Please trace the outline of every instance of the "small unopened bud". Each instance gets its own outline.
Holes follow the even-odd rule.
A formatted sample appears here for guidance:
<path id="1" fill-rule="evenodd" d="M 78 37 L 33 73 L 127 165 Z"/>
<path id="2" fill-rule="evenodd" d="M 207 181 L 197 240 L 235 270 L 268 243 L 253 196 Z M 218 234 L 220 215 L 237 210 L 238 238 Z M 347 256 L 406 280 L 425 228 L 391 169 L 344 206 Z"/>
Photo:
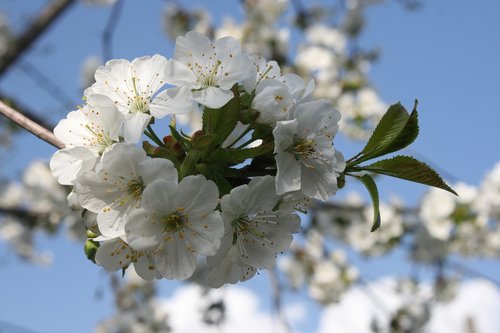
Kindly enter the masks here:
<path id="1" fill-rule="evenodd" d="M 175 142 L 175 140 L 172 135 L 168 135 L 163 138 L 163 142 L 167 148 L 170 148 Z"/>
<path id="2" fill-rule="evenodd" d="M 337 185 L 339 189 L 342 189 L 345 185 L 345 176 L 346 175 L 342 174 L 337 178 Z"/>
<path id="3" fill-rule="evenodd" d="M 240 121 L 244 124 L 249 124 L 253 122 L 258 118 L 259 114 L 259 112 L 255 110 L 251 109 L 246 109 L 248 110 L 243 110 L 240 114 Z"/>
<path id="4" fill-rule="evenodd" d="M 191 137 L 192 141 L 194 141 L 198 138 L 204 135 L 205 134 L 204 131 L 200 130 L 199 130 L 195 132 L 194 132 Z"/>
<path id="5" fill-rule="evenodd" d="M 93 262 L 96 263 L 95 260 L 96 253 L 99 247 L 99 243 L 98 242 L 91 239 L 88 239 L 85 244 L 84 247 L 84 251 L 87 258 Z"/>
<path id="6" fill-rule="evenodd" d="M 171 149 L 174 151 L 182 151 L 182 147 L 180 143 L 179 142 L 175 142 L 172 146 Z"/>

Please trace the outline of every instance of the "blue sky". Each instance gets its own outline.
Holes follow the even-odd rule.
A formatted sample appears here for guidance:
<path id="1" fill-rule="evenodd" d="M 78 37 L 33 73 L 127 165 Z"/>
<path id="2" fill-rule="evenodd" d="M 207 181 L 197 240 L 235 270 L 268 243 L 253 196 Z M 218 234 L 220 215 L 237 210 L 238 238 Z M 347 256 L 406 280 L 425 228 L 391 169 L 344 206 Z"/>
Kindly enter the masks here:
<path id="1" fill-rule="evenodd" d="M 460 0 L 452 1 L 437 0 L 426 2 L 421 10 L 409 13 L 393 2 L 368 9 L 366 30 L 361 39 L 361 46 L 381 48 L 381 57 L 371 70 L 371 80 L 386 103 L 400 101 L 410 109 L 415 98 L 419 99 L 421 135 L 408 152 L 426 160 L 430 164 L 465 182 L 477 185 L 488 170 L 499 160 L 497 127 L 500 122 L 498 107 L 500 43 L 498 14 L 500 10 L 500 2 L 492 0 L 474 1 Z M 80 244 L 59 237 L 49 238 L 44 236 L 39 238 L 40 248 L 54 253 L 53 265 L 44 269 L 20 262 L 6 253 L 5 247 L 0 247 L 0 276 L 0 326 L 2 320 L 26 326 L 38 332 L 88 332 L 113 310 L 106 276 L 83 256 Z M 60 85 L 76 103 L 80 103 L 81 93 L 78 86 L 80 66 L 87 55 L 101 55 L 100 37 L 110 9 L 78 5 L 67 13 L 30 51 L 24 58 Z M 165 6 L 163 1 L 126 1 L 114 39 L 113 57 L 127 59 L 155 53 L 171 56 L 173 45 L 162 35 L 161 12 Z M 55 123 L 69 111 L 25 77 L 19 69 L 13 68 L 0 81 L 0 90 L 16 95 L 27 106 L 39 112 Z M 0 156 L 0 166 L 5 176 L 16 177 L 33 158 L 49 159 L 55 149 L 27 134 L 17 137 L 12 154 Z M 19 26 L 47 2 L 41 1 L 0 0 L 0 11 L 6 12 L 10 21 Z M 362 259 L 354 259 L 373 277 L 407 272 L 402 253 L 397 254 L 372 264 L 363 263 Z M 385 198 L 391 193 L 397 193 L 410 203 L 415 203 L 425 190 L 423 186 L 383 179 L 379 187 Z M 237 1 L 214 0 L 210 2 L 213 19 L 220 23 L 223 15 L 242 16 Z M 481 261 L 468 264 L 494 276 L 500 272 L 498 263 Z M 268 277 L 262 274 L 244 287 L 268 289 Z M 174 293 L 176 283 L 162 281 L 162 291 L 166 294 Z M 204 7 L 205 1 L 190 1 L 190 6 Z M 103 291 L 103 299 L 97 300 L 95 296 L 97 290 Z M 345 140 L 339 140 L 336 147 L 342 151 Z M 306 326 L 315 326 L 313 315 Z M 267 305 L 269 296 L 261 295 Z M 350 144 L 346 151 L 354 149 Z"/>

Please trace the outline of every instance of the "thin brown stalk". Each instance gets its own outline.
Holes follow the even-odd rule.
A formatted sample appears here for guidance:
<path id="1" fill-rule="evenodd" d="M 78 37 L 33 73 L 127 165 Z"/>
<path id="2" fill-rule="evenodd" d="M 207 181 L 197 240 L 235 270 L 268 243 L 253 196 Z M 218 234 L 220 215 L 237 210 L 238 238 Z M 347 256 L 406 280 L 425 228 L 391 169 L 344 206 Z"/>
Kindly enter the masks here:
<path id="1" fill-rule="evenodd" d="M 55 135 L 49 130 L 30 119 L 25 116 L 18 111 L 0 101 L 0 114 L 1 114 L 29 132 L 48 143 L 59 149 L 61 149 L 65 147 L 63 143 L 55 137 Z"/>
<path id="2" fill-rule="evenodd" d="M 55 0 L 45 7 L 41 12 L 30 24 L 28 28 L 17 38 L 14 41 L 9 47 L 7 52 L 0 59 L 0 76 L 40 37 L 70 6 L 76 2 L 76 0 Z"/>

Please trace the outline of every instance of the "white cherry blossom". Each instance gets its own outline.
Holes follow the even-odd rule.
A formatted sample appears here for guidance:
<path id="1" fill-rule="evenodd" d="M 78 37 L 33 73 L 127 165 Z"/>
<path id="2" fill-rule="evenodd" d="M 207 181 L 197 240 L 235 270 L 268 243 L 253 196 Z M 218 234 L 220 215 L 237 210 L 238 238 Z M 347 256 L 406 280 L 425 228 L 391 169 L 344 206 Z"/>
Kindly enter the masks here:
<path id="1" fill-rule="evenodd" d="M 219 211 L 214 211 L 218 203 L 218 190 L 216 185 L 201 175 L 184 177 L 179 183 L 160 180 L 154 182 L 144 190 L 142 202 L 144 209 L 135 211 L 125 226 L 127 240 L 131 247 L 139 251 L 146 250 L 153 250 L 156 267 L 164 278 L 171 279 L 186 279 L 192 275 L 196 267 L 197 255 L 214 255 L 218 250 L 223 233 L 223 224 Z"/>
<path id="2" fill-rule="evenodd" d="M 314 82 L 312 79 L 306 84 L 302 78 L 295 74 L 288 74 L 276 79 L 267 79 L 261 80 L 256 84 L 255 95 L 251 107 L 259 112 L 257 122 L 274 126 L 277 121 L 285 119 L 293 106 L 298 103 L 307 101 L 311 95 L 314 88 Z"/>
<path id="3" fill-rule="evenodd" d="M 253 66 L 253 72 L 243 83 L 244 86 L 247 92 L 251 93 L 261 81 L 268 79 L 277 79 L 281 77 L 281 69 L 276 61 L 268 61 L 264 58 L 260 56 L 256 55 L 251 55 L 250 60 Z"/>
<path id="4" fill-rule="evenodd" d="M 277 80 L 268 79 L 262 81 L 257 85 L 255 93 L 256 93 L 255 97 L 252 102 L 252 109 L 259 111 L 259 115 L 256 121 L 263 124 L 274 125 L 276 121 L 281 120 L 286 117 L 289 109 L 293 102 L 292 94 L 290 92 L 287 86 L 283 83 Z"/>
<path id="5" fill-rule="evenodd" d="M 193 108 L 190 91 L 182 87 L 169 88 L 161 92 L 158 91 L 166 84 L 168 63 L 167 59 L 160 55 L 138 57 L 131 62 L 123 59 L 110 60 L 105 65 L 98 68 L 95 74 L 95 83 L 84 91 L 85 96 L 95 93 L 105 94 L 113 100 L 119 111 L 123 113 L 125 120 L 124 132 L 125 142 L 138 142 L 145 128 L 153 117 L 160 118 L 173 114 L 190 112 Z"/>
<path id="6" fill-rule="evenodd" d="M 240 43 L 232 37 L 225 37 L 212 42 L 202 34 L 193 31 L 177 38 L 174 54 L 174 59 L 169 62 L 167 83 L 174 85 L 186 87 L 192 90 L 194 100 L 201 104 L 211 108 L 220 108 L 232 99 L 234 95 L 231 89 L 233 85 L 246 79 L 252 74 L 252 65 L 247 55 L 241 53 Z"/>
<path id="7" fill-rule="evenodd" d="M 273 131 L 275 142 L 275 157 L 277 165 L 276 192 L 280 195 L 286 193 L 300 190 L 307 196 L 325 201 L 337 191 L 337 178 L 339 174 L 346 166 L 342 155 L 334 150 L 332 141 L 338 129 L 337 123 L 340 118 L 340 113 L 332 108 L 330 103 L 325 100 L 314 101 L 298 104 L 291 114 L 291 120 L 279 121 Z"/>
<path id="8" fill-rule="evenodd" d="M 103 154 L 101 161 L 97 166 L 95 171 L 89 172 L 81 176 L 76 184 L 76 190 L 81 206 L 90 211 L 97 213 L 97 221 L 101 234 L 107 238 L 124 237 L 124 225 L 133 210 L 140 208 L 142 193 L 147 186 L 154 181 L 161 179 L 177 183 L 177 172 L 170 160 L 160 158 L 148 159 L 144 151 L 132 145 L 117 143 Z"/>
<path id="9" fill-rule="evenodd" d="M 101 242 L 96 254 L 96 263 L 102 266 L 109 271 L 115 271 L 123 268 L 127 268 L 130 264 L 134 265 L 135 270 L 140 277 L 147 280 L 151 280 L 155 278 L 161 278 L 161 276 L 157 269 L 154 261 L 153 254 L 149 251 L 137 251 L 133 249 L 124 241 L 120 238 L 115 238 L 110 240 L 106 240 Z"/>
<path id="10" fill-rule="evenodd" d="M 274 191 L 274 177 L 270 176 L 253 178 L 248 185 L 242 185 L 235 188 L 228 194 L 222 197 L 221 201 L 222 217 L 224 221 L 224 237 L 219 251 L 215 256 L 207 258 L 207 262 L 211 269 L 209 273 L 209 284 L 214 287 L 219 287 L 225 283 L 234 283 L 248 279 L 255 274 L 255 270 L 264 268 L 271 269 L 275 264 L 277 253 L 287 250 L 293 238 L 292 234 L 298 231 L 300 223 L 299 217 L 287 209 L 276 209 L 281 199 Z"/>
<path id="11" fill-rule="evenodd" d="M 86 105 L 80 109 L 69 113 L 66 119 L 61 120 L 55 128 L 54 131 L 55 136 L 64 143 L 66 148 L 57 151 L 53 156 L 50 162 L 50 167 L 53 174 L 58 180 L 60 184 L 67 185 L 73 184 L 78 176 L 88 171 L 92 170 L 98 160 L 99 155 L 108 147 L 114 143 L 119 141 L 123 124 L 123 120 L 112 100 L 103 95 L 95 94 L 88 96 Z"/>
<path id="12" fill-rule="evenodd" d="M 66 148 L 79 147 L 84 147 L 99 155 L 108 147 L 119 140 L 123 123 L 122 117 L 112 100 L 107 96 L 100 94 L 87 95 L 87 103 L 83 108 L 69 113 L 66 119 L 61 120 L 54 129 L 55 136 L 65 144 Z"/>

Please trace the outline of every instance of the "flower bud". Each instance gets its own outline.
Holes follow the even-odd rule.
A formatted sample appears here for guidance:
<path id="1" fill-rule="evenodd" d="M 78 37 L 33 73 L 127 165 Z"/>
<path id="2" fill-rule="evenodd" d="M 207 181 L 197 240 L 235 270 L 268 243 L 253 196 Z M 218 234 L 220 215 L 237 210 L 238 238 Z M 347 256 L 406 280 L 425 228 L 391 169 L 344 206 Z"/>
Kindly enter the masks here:
<path id="1" fill-rule="evenodd" d="M 84 246 L 84 250 L 86 257 L 90 260 L 95 263 L 95 258 L 97 251 L 99 247 L 99 242 L 97 242 L 91 239 L 88 239 L 85 244 Z"/>
<path id="2" fill-rule="evenodd" d="M 168 135 L 163 138 L 163 142 L 167 148 L 170 148 L 175 142 L 175 140 L 172 135 Z"/>

